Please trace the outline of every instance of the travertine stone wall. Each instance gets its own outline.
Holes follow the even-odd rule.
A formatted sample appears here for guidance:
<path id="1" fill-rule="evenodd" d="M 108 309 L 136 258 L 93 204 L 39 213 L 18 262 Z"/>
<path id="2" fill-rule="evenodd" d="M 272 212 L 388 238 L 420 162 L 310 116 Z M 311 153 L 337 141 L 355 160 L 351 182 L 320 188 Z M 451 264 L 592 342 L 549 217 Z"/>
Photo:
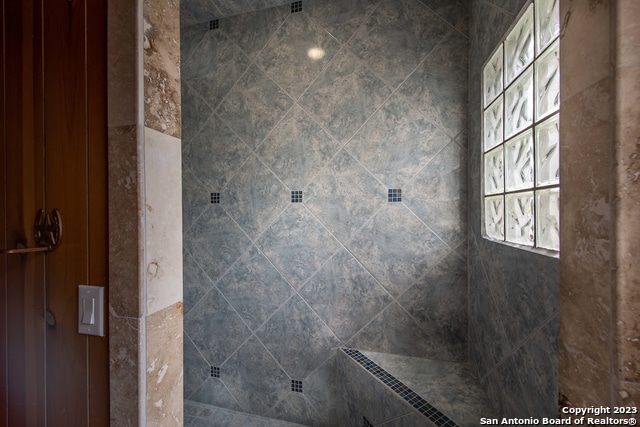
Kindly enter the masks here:
<path id="1" fill-rule="evenodd" d="M 174 1 L 147 1 L 109 0 L 108 70 L 109 78 L 109 216 L 110 238 L 109 336 L 110 342 L 111 420 L 113 426 L 182 425 L 182 264 L 179 43 L 179 3 Z"/>
<path id="2" fill-rule="evenodd" d="M 618 382 L 614 390 L 614 404 L 622 406 L 640 407 L 640 267 L 638 261 L 640 249 L 640 78 L 640 2 L 633 0 L 620 0 L 616 2 L 615 21 L 616 28 L 615 39 L 616 46 L 615 57 L 616 167 L 616 182 L 615 227 L 616 242 L 615 307 L 615 343 L 616 349 L 614 366 Z"/>
<path id="3" fill-rule="evenodd" d="M 143 53 L 144 99 L 145 222 L 146 328 L 146 425 L 183 426 L 182 379 L 183 375 L 182 338 L 182 320 L 183 316 L 182 295 L 182 219 L 180 71 L 180 11 L 179 0 L 143 0 Z"/>
<path id="4" fill-rule="evenodd" d="M 611 371 L 612 363 L 611 338 L 613 315 L 611 259 L 612 249 L 612 181 L 614 122 L 612 107 L 614 91 L 612 76 L 611 5 L 609 1 L 587 2 L 580 0 L 563 0 L 560 9 L 562 25 L 560 45 L 561 89 L 560 130 L 561 152 L 561 299 L 561 321 L 559 355 L 559 390 L 573 406 L 611 405 Z"/>
<path id="5" fill-rule="evenodd" d="M 560 373 L 560 391 L 573 406 L 638 406 L 640 402 L 640 272 L 638 265 L 640 218 L 638 211 L 640 204 L 639 180 L 640 172 L 640 86 L 638 78 L 640 67 L 638 44 L 640 37 L 640 4 L 633 0 L 589 2 L 565 0 L 561 3 L 561 13 L 564 19 L 561 43 L 561 93 L 562 97 L 561 126 L 563 198 L 561 204 L 562 227 Z"/>

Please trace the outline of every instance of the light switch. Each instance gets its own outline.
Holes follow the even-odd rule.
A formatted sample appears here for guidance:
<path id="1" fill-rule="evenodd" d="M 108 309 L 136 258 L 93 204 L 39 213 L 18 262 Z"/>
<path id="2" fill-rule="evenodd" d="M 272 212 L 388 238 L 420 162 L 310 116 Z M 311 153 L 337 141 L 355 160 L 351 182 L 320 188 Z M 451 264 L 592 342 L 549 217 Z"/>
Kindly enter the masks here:
<path id="1" fill-rule="evenodd" d="M 91 297 L 82 297 L 82 312 L 83 310 L 82 319 L 82 324 L 87 325 L 93 325 L 95 322 L 95 298 Z"/>
<path id="2" fill-rule="evenodd" d="M 82 334 L 87 334 L 91 335 L 104 336 L 104 288 L 102 287 L 79 285 L 78 294 L 78 332 Z"/>

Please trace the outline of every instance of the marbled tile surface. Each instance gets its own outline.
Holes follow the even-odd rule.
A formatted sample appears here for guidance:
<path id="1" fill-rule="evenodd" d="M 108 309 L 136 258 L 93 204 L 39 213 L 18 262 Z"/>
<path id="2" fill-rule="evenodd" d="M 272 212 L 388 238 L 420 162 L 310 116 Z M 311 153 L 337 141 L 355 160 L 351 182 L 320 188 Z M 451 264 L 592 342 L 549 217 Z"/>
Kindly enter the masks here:
<path id="1" fill-rule="evenodd" d="M 292 295 L 293 289 L 268 260 L 255 246 L 251 246 L 222 278 L 217 286 L 237 312 L 251 328 L 257 329 Z M 251 291 L 247 292 L 248 284 Z"/>
<path id="2" fill-rule="evenodd" d="M 227 186 L 225 194 L 226 198 L 224 207 L 230 215 L 250 238 L 255 238 L 261 233 L 265 231 L 290 202 L 290 194 L 279 179 L 256 157 L 252 155 Z"/>
<path id="3" fill-rule="evenodd" d="M 256 66 L 252 65 L 227 95 L 217 111 L 219 115 L 250 148 L 255 149 L 264 139 L 278 122 L 282 119 L 293 104 L 291 98 Z"/>
<path id="4" fill-rule="evenodd" d="M 190 399 L 313 426 L 337 425 L 333 361 L 336 347 L 350 342 L 371 350 L 458 360 L 466 350 L 465 319 L 458 311 L 467 301 L 463 283 L 466 234 L 465 193 L 466 131 L 457 129 L 466 123 L 466 81 L 459 78 L 468 49 L 465 36 L 468 11 L 464 1 L 373 0 L 303 1 L 302 12 L 290 13 L 289 4 L 258 11 L 255 2 L 193 2 L 219 12 L 219 28 L 200 34 L 197 26 L 185 28 L 184 100 L 183 178 L 186 313 L 185 324 L 185 354 L 194 366 L 185 369 Z M 421 72 L 429 82 L 429 101 L 420 101 L 419 77 L 403 82 L 406 76 Z M 402 188 L 407 203 L 388 203 L 387 189 Z M 207 364 L 221 367 L 221 378 L 208 377 Z M 291 392 L 289 380 L 303 381 L 303 393 Z M 302 191 L 302 203 L 291 203 L 291 191 Z M 220 193 L 220 203 L 210 203 L 210 193 Z M 319 49 L 315 60 L 308 57 L 311 47 Z M 238 7 L 252 12 L 229 16 Z"/>
<path id="5" fill-rule="evenodd" d="M 362 351 L 362 353 L 443 413 L 455 421 L 458 425 L 473 427 L 478 425 L 481 417 L 491 418 L 495 415 L 495 411 L 477 379 L 473 376 L 469 367 L 464 363 L 427 359 L 422 359 L 375 352 Z"/>
<path id="6" fill-rule="evenodd" d="M 345 142 L 354 135 L 357 130 L 377 109 L 391 93 L 391 89 L 381 80 L 365 67 L 348 50 L 341 50 L 329 66 L 315 81 L 309 88 L 300 101 L 302 106 L 341 143 Z"/>
<path id="7" fill-rule="evenodd" d="M 185 296 L 184 303 L 184 307 L 185 313 L 188 313 L 205 294 L 212 288 L 213 284 L 211 280 L 198 264 L 192 255 L 185 251 L 184 258 L 184 262 L 183 291 Z"/>
<path id="8" fill-rule="evenodd" d="M 190 228 L 210 204 L 210 190 L 197 179 L 195 174 L 189 169 L 185 167 L 186 162 L 183 154 L 182 184 L 182 207 L 183 205 L 182 216 L 183 222 L 182 226 L 183 234 Z M 188 262 L 185 259 L 184 263 Z"/>
<path id="9" fill-rule="evenodd" d="M 468 68 L 468 39 L 453 29 L 448 31 L 444 38 L 400 88 L 399 92 L 422 112 L 427 119 L 439 126 L 448 136 L 454 137 L 467 128 L 467 90 Z"/>
<path id="10" fill-rule="evenodd" d="M 239 316 L 218 290 L 214 288 L 186 315 L 184 321 L 186 330 L 189 337 L 209 363 L 213 366 L 218 366 L 223 362 L 250 336 L 251 332 Z"/>
<path id="11" fill-rule="evenodd" d="M 184 78 L 181 83 L 182 115 L 183 128 L 182 137 L 185 144 L 191 141 L 197 135 L 201 128 L 207 121 L 213 110 L 203 98 L 200 92 L 194 89 Z"/>
<path id="12" fill-rule="evenodd" d="M 301 107 L 295 106 L 283 119 L 257 150 L 258 155 L 264 162 L 283 182 L 291 190 L 297 190 L 304 189 L 324 165 L 336 154 L 340 147 Z"/>
<path id="13" fill-rule="evenodd" d="M 154 1 L 144 1 L 144 107 L 144 125 L 177 138 L 181 138 L 180 53 L 179 2 L 168 0 L 162 2 Z"/>
<path id="14" fill-rule="evenodd" d="M 168 426 L 183 426 L 183 348 L 182 344 L 183 336 L 183 304 L 179 302 L 154 313 L 147 317 L 146 322 L 146 407 L 146 419 L 149 424 Z M 166 346 L 167 341 L 174 342 L 176 346 Z"/>
<path id="15" fill-rule="evenodd" d="M 250 60 L 239 48 L 220 32 L 216 31 L 208 31 L 191 56 L 182 67 L 182 79 L 190 85 L 199 94 L 210 107 L 215 108 L 229 91 L 249 64 Z"/>
<path id="16" fill-rule="evenodd" d="M 251 155 L 251 149 L 239 139 L 231 129 L 216 115 L 211 115 L 199 130 L 197 134 L 184 149 L 184 162 L 186 167 L 191 170 L 197 179 L 209 189 L 218 192 L 225 187 Z"/>
<path id="17" fill-rule="evenodd" d="M 253 59 L 263 49 L 274 33 L 290 15 L 290 4 L 283 6 L 231 16 L 220 20 L 220 30 L 231 40 L 238 45 L 246 55 Z"/>
<path id="18" fill-rule="evenodd" d="M 338 345 L 339 341 L 329 328 L 323 323 L 304 300 L 296 294 L 275 313 L 273 317 L 256 332 L 257 336 L 291 378 L 304 378 L 331 356 L 332 352 Z"/>
<path id="19" fill-rule="evenodd" d="M 149 128 L 145 128 L 145 202 L 146 230 L 145 234 L 146 250 L 146 296 L 147 312 L 152 313 L 162 310 L 183 300 L 182 280 L 183 276 L 182 249 L 182 227 L 176 225 L 182 224 L 181 163 L 181 140 Z"/>
<path id="20" fill-rule="evenodd" d="M 380 2 L 380 0 L 357 0 L 341 1 L 337 2 L 332 0 L 315 0 L 304 4 L 304 8 L 314 21 L 318 22 L 320 25 L 340 42 L 345 43 L 355 32 Z"/>
<path id="21" fill-rule="evenodd" d="M 302 93 L 327 65 L 340 48 L 337 41 L 319 25 L 312 21 L 306 13 L 296 13 L 289 16 L 260 54 L 256 62 L 271 78 L 291 96 L 296 100 Z"/>
<path id="22" fill-rule="evenodd" d="M 304 427 L 304 425 L 252 415 L 207 405 L 194 401 L 186 401 L 185 402 L 185 427 L 208 427 L 212 426 L 223 427 Z"/>
<path id="23" fill-rule="evenodd" d="M 219 205 L 211 205 L 200 217 L 198 222 L 185 233 L 184 242 L 184 247 L 195 259 L 211 280 L 217 280 L 245 250 L 251 242 L 242 231 L 222 209 Z M 216 251 L 211 251 L 211 242 L 215 242 L 218 247 Z"/>
<path id="24" fill-rule="evenodd" d="M 110 127 L 108 133 L 109 191 L 109 283 L 109 311 L 113 316 L 137 318 L 143 313 L 144 302 L 140 283 L 141 271 L 144 267 L 144 263 L 140 261 L 145 243 L 140 232 L 140 219 L 144 214 L 142 195 L 143 175 L 144 166 L 138 151 L 138 140 L 142 133 L 137 125 L 124 126 Z"/>
<path id="25" fill-rule="evenodd" d="M 467 25 L 468 23 L 469 6 L 467 0 L 420 0 L 439 16 L 459 31 L 466 35 L 468 31 Z"/>
<path id="26" fill-rule="evenodd" d="M 122 398 L 110 398 L 110 415 L 112 422 L 122 425 L 134 425 L 139 418 L 139 406 L 145 397 L 140 391 L 139 385 L 143 380 L 140 365 L 141 359 L 140 352 L 142 341 L 140 337 L 141 322 L 140 318 L 129 318 L 117 317 L 110 311 L 109 316 L 109 359 L 110 381 L 110 396 L 122 396 Z"/>
<path id="27" fill-rule="evenodd" d="M 462 361 L 467 360 L 468 319 L 467 276 L 466 259 L 452 251 L 441 263 L 428 270 L 427 274 L 401 296 L 398 300 L 407 311 L 417 320 L 418 324 L 429 336 L 431 340 L 435 340 L 441 347 L 450 349 L 451 353 L 449 360 Z"/>
<path id="28" fill-rule="evenodd" d="M 259 239 L 256 244 L 281 272 L 288 281 L 298 290 L 304 283 L 338 248 L 338 243 L 310 213 L 304 206 L 291 205 L 286 211 Z"/>
<path id="29" fill-rule="evenodd" d="M 337 357 L 336 370 L 340 380 L 338 384 L 339 402 L 337 410 L 341 425 L 352 427 L 363 426 L 363 416 L 372 424 L 376 425 L 413 413 L 414 409 L 388 387 L 374 377 L 356 362 L 341 351 L 337 351 Z M 417 424 L 418 427 L 432 427 L 427 418 L 423 417 L 422 423 Z"/>
<path id="30" fill-rule="evenodd" d="M 381 283 L 392 295 L 397 296 L 414 284 L 428 268 L 441 260 L 448 251 L 447 246 L 402 204 L 394 205 L 390 204 L 378 212 L 373 218 L 362 227 L 346 246 Z"/>
<path id="31" fill-rule="evenodd" d="M 450 142 L 446 147 L 442 149 L 428 165 L 424 168 L 405 186 L 406 190 L 403 201 L 422 220 L 430 227 L 432 231 L 451 247 L 457 246 L 466 239 L 467 219 L 467 152 L 455 142 Z"/>
<path id="32" fill-rule="evenodd" d="M 221 366 L 221 379 L 245 412 L 264 416 L 290 392 L 290 378 L 279 365 L 270 353 L 256 337 L 252 336 L 226 361 Z"/>
<path id="33" fill-rule="evenodd" d="M 640 163 L 638 159 L 638 142 L 640 109 L 637 100 L 640 87 L 636 78 L 640 69 L 640 60 L 634 41 L 638 39 L 640 29 L 637 24 L 640 14 L 639 3 L 626 0 L 618 3 L 618 26 L 622 35 L 619 41 L 616 66 L 618 107 L 616 128 L 620 139 L 618 158 L 623 160 L 618 162 L 617 216 L 617 229 L 625 231 L 617 237 L 617 290 L 618 298 L 617 361 L 618 371 L 624 371 L 617 392 L 620 397 L 617 404 L 621 406 L 639 406 L 640 399 L 640 342 L 628 338 L 640 335 L 638 331 L 639 325 L 637 313 L 640 299 L 640 268 L 635 261 L 636 254 L 640 253 L 640 240 L 637 235 L 640 228 L 640 220 L 636 214 L 640 205 L 640 193 L 637 188 L 640 174 Z"/>
<path id="34" fill-rule="evenodd" d="M 302 289 L 301 294 L 315 311 L 341 340 L 346 341 L 368 323 L 387 305 L 393 300 L 388 293 L 374 278 L 371 274 L 364 269 L 350 253 L 343 249 L 323 265 L 320 269 Z"/>
<path id="35" fill-rule="evenodd" d="M 336 154 L 328 165 L 320 171 L 305 191 L 305 204 L 313 214 L 322 219 L 323 223 L 340 242 L 344 243 L 378 210 L 386 204 L 386 200 L 382 197 L 387 189 L 377 180 L 344 149 Z"/>
<path id="36" fill-rule="evenodd" d="M 445 134 L 428 121 L 422 115 L 399 98 L 393 97 L 379 109 L 363 127 L 352 139 L 346 147 L 349 152 L 358 160 L 381 182 L 388 188 L 401 188 L 409 179 L 426 166 L 429 162 L 450 140 Z"/>
<path id="37" fill-rule="evenodd" d="M 403 81 L 438 43 L 449 29 L 447 23 L 417 0 L 396 0 L 382 2 L 348 43 L 349 49 L 365 62 L 372 71 L 396 89 Z"/>
<path id="38" fill-rule="evenodd" d="M 183 373 L 184 383 L 184 389 L 183 393 L 185 399 L 189 399 L 192 394 L 210 377 L 210 365 L 202 355 L 193 343 L 191 339 L 188 335 L 184 335 L 183 340 L 183 365 L 184 369 Z M 198 400 L 202 402 L 206 402 L 206 400 Z"/>
<path id="39" fill-rule="evenodd" d="M 445 342 L 435 336 L 429 331 L 423 330 L 412 316 L 398 303 L 393 303 L 383 311 L 346 344 L 355 348 L 407 355 L 417 357 L 424 357 L 441 358 L 447 360 L 454 360 L 460 357 L 459 351 L 455 347 L 460 347 L 460 343 L 455 343 L 455 346 L 447 346 Z"/>
<path id="40" fill-rule="evenodd" d="M 107 47 L 108 61 L 107 97 L 108 107 L 108 126 L 112 128 L 124 126 L 140 125 L 138 107 L 142 89 L 142 77 L 138 65 L 138 58 L 137 54 L 138 44 L 132 41 L 138 40 L 139 23 L 138 8 L 133 6 L 129 0 L 112 0 L 107 3 L 108 25 L 108 43 Z"/>

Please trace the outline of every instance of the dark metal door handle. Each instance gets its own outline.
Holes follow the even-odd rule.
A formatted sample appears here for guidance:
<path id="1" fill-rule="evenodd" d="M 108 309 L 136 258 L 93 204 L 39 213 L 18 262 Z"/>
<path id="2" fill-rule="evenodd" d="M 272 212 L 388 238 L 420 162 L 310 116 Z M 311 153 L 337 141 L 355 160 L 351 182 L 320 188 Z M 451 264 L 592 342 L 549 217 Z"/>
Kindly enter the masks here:
<path id="1" fill-rule="evenodd" d="M 38 247 L 31 248 L 27 248 L 19 242 L 16 249 L 1 250 L 0 254 L 22 254 L 44 252 L 50 252 L 54 250 L 59 246 L 62 236 L 62 222 L 60 213 L 57 209 L 53 209 L 51 214 L 45 214 L 45 209 L 40 209 L 36 216 L 34 227 L 34 236 Z"/>

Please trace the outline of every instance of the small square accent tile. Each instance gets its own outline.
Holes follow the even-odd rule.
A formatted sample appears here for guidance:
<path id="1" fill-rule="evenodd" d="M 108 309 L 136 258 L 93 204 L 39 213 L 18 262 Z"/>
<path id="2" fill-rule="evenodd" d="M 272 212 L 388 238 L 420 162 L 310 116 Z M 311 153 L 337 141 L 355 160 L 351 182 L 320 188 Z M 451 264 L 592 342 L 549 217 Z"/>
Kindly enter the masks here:
<path id="1" fill-rule="evenodd" d="M 217 193 L 211 193 L 211 203 L 214 204 L 219 204 L 220 202 L 220 193 L 219 193 L 215 192 Z"/>
<path id="2" fill-rule="evenodd" d="M 302 385 L 302 381 L 300 380 L 291 380 L 291 391 L 301 393 L 303 392 Z"/>
<path id="3" fill-rule="evenodd" d="M 209 30 L 214 30 L 219 29 L 219 19 L 209 20 Z"/>
<path id="4" fill-rule="evenodd" d="M 210 369 L 210 376 L 214 378 L 220 378 L 220 368 L 211 366 Z"/>
<path id="5" fill-rule="evenodd" d="M 294 203 L 302 203 L 303 199 L 303 192 L 301 191 L 291 191 L 291 202 Z"/>
<path id="6" fill-rule="evenodd" d="M 363 416 L 363 422 L 362 426 L 365 427 L 373 427 L 373 425 L 367 418 Z"/>
<path id="7" fill-rule="evenodd" d="M 402 200 L 402 190 L 400 189 L 388 189 L 388 202 L 401 202 Z"/>
<path id="8" fill-rule="evenodd" d="M 387 372 L 359 351 L 355 349 L 342 348 L 341 350 L 390 388 L 416 409 L 431 420 L 437 427 L 459 427 L 456 423 L 430 404 L 408 387 Z M 363 426 L 370 426 L 371 424 L 363 417 L 364 422 Z"/>
<path id="9" fill-rule="evenodd" d="M 291 3 L 291 13 L 295 13 L 303 11 L 302 10 L 302 1 L 296 1 Z"/>

